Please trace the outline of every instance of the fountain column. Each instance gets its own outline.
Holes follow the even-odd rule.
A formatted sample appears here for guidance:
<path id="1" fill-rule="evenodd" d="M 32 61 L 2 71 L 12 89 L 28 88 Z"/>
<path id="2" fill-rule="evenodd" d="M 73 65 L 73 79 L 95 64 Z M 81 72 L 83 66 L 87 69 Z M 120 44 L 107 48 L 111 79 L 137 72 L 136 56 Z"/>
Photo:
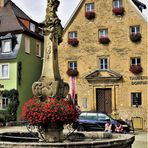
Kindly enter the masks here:
<path id="1" fill-rule="evenodd" d="M 63 28 L 62 27 L 61 22 L 56 13 L 58 7 L 60 2 L 57 0 L 48 0 L 47 4 L 46 15 L 46 19 L 45 17 L 43 32 L 44 30 L 44 55 L 42 72 L 41 76 L 38 82 L 33 83 L 32 88 L 33 93 L 35 96 L 39 96 L 41 98 L 48 98 L 53 97 L 58 99 L 63 98 L 65 98 L 69 91 L 69 87 L 67 83 L 64 83 L 60 76 L 58 62 L 58 46 L 62 41 Z"/>

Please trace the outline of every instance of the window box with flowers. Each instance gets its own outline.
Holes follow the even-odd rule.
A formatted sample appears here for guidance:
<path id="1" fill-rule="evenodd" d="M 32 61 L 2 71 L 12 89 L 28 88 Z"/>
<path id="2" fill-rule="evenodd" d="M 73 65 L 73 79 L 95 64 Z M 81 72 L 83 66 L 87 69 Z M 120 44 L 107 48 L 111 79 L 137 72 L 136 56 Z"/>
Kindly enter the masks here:
<path id="1" fill-rule="evenodd" d="M 77 68 L 71 69 L 73 68 L 68 68 L 67 72 L 66 72 L 68 76 L 70 76 L 74 77 L 78 76 L 79 72 L 78 72 Z"/>
<path id="2" fill-rule="evenodd" d="M 124 8 L 122 7 L 114 7 L 112 10 L 112 12 L 116 15 L 124 15 Z"/>
<path id="3" fill-rule="evenodd" d="M 109 37 L 105 36 L 107 37 L 103 36 L 100 36 L 99 38 L 99 42 L 102 44 L 109 44 L 110 40 Z"/>
<path id="4" fill-rule="evenodd" d="M 79 42 L 77 38 L 68 38 L 68 44 L 75 47 L 78 46 Z"/>
<path id="5" fill-rule="evenodd" d="M 95 18 L 95 12 L 93 11 L 86 11 L 85 13 L 85 17 L 90 20 Z"/>
<path id="6" fill-rule="evenodd" d="M 130 71 L 134 74 L 139 74 L 143 72 L 143 69 L 140 64 L 136 65 L 131 65 L 130 67 Z"/>
<path id="7" fill-rule="evenodd" d="M 142 37 L 141 38 L 141 33 L 131 33 L 130 36 L 131 41 L 134 42 L 140 42 Z"/>

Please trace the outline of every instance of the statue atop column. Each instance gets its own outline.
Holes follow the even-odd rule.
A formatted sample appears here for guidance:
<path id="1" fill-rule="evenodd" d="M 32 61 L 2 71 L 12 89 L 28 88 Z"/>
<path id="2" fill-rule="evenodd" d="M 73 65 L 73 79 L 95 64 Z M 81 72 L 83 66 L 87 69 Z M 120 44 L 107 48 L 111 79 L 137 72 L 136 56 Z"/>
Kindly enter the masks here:
<path id="1" fill-rule="evenodd" d="M 53 97 L 58 99 L 66 97 L 69 91 L 69 87 L 67 83 L 63 82 L 61 79 L 59 71 L 58 62 L 58 46 L 62 41 L 63 27 L 62 29 L 61 21 L 58 17 L 56 13 L 58 7 L 60 3 L 58 0 L 48 0 L 46 12 L 46 19 L 45 17 L 43 32 L 44 30 L 44 55 L 42 73 L 40 79 L 32 85 L 32 90 L 34 95 L 44 99 Z"/>

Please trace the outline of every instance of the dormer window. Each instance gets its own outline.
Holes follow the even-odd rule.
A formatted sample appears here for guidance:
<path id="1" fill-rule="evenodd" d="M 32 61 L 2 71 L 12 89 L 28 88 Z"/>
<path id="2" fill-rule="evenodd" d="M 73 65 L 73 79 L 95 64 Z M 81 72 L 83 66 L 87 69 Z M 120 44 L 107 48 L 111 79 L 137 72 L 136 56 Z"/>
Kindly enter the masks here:
<path id="1" fill-rule="evenodd" d="M 10 39 L 6 39 L 8 40 L 2 40 L 2 53 L 10 53 L 12 50 L 12 40 Z"/>
<path id="2" fill-rule="evenodd" d="M 35 24 L 31 23 L 30 24 L 30 30 L 33 32 L 35 32 Z"/>

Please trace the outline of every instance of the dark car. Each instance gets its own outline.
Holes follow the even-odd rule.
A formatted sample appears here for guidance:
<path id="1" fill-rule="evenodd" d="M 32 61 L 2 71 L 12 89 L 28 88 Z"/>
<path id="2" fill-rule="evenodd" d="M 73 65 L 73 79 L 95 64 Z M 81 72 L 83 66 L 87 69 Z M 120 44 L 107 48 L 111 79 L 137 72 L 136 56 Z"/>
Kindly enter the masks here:
<path id="1" fill-rule="evenodd" d="M 123 128 L 124 133 L 125 132 L 129 132 L 131 129 L 130 125 L 126 122 L 120 119 L 120 120 L 115 119 L 109 115 L 105 114 L 107 113 L 103 113 L 87 112 L 82 112 L 80 115 L 78 120 L 74 123 L 73 124 L 73 128 L 78 130 L 79 131 L 104 131 L 105 129 L 105 124 L 109 121 L 111 121 L 112 125 L 112 131 L 116 130 L 115 129 L 115 125 L 118 123 L 122 124 Z"/>

